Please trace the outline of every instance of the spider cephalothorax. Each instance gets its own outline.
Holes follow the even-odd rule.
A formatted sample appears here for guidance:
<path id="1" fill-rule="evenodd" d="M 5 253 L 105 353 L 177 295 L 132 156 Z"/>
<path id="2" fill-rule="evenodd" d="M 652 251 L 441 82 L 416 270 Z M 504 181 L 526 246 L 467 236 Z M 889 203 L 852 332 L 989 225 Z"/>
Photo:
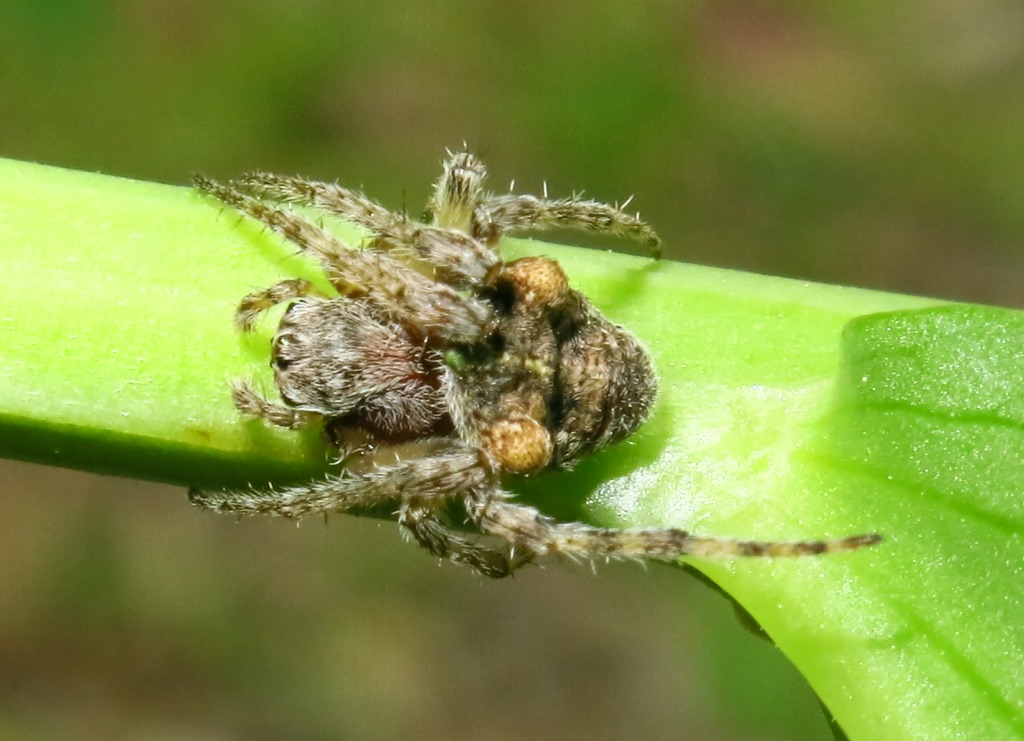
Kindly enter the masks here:
<path id="1" fill-rule="evenodd" d="M 283 405 L 268 401 L 243 381 L 233 386 L 235 404 L 242 412 L 291 429 L 321 422 L 346 459 L 343 473 L 296 488 L 262 492 L 190 492 L 196 505 L 225 512 L 274 514 L 293 517 L 394 503 L 400 522 L 424 548 L 490 576 L 502 576 L 540 555 L 558 553 L 586 557 L 632 557 L 671 560 L 683 555 L 796 555 L 853 549 L 879 541 L 873 534 L 836 540 L 771 543 L 696 537 L 677 529 L 619 530 L 556 522 L 515 501 L 502 487 L 502 477 L 570 467 L 581 458 L 631 435 L 649 415 L 658 385 L 648 353 L 631 333 L 605 319 L 568 281 L 558 262 L 541 256 L 502 262 L 497 250 L 501 235 L 513 230 L 563 227 L 598 231 L 643 240 L 655 251 L 660 240 L 647 224 L 619 207 L 576 197 L 560 200 L 513 194 L 495 196 L 484 192 L 485 168 L 472 154 L 450 154 L 421 224 L 415 223 L 342 186 L 256 172 L 226 186 L 198 177 L 197 187 L 275 230 L 319 260 L 340 296 L 322 296 L 305 280 L 287 280 L 244 298 L 236 313 L 236 324 L 247 332 L 258 315 L 275 304 L 291 300 L 272 343 L 271 360 Z M 327 230 L 276 204 L 291 201 L 346 218 L 364 227 L 373 235 L 362 249 L 352 249 Z M 473 524 L 506 542 L 500 549 L 478 544 L 451 530 L 444 515 L 450 500 L 460 501 Z M 385 461 L 382 452 L 402 451 Z"/>

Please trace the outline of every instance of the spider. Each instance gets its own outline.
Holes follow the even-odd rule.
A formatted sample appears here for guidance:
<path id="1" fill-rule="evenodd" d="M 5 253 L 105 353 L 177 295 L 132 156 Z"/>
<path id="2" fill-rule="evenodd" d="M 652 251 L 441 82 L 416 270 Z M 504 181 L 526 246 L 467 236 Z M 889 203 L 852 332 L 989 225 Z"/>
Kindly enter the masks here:
<path id="1" fill-rule="evenodd" d="M 449 153 L 420 224 L 388 210 L 358 192 L 335 184 L 257 172 L 224 185 L 196 175 L 195 187 L 275 231 L 319 261 L 339 296 L 323 296 L 307 280 L 289 279 L 243 298 L 234 317 L 240 331 L 251 331 L 258 316 L 278 303 L 290 302 L 272 341 L 271 363 L 282 404 L 266 400 L 248 381 L 235 381 L 232 387 L 234 404 L 242 413 L 291 430 L 320 424 L 345 461 L 340 473 L 287 489 L 188 493 L 194 505 L 221 512 L 296 517 L 392 505 L 402 529 L 426 550 L 490 577 L 503 577 L 539 557 L 554 554 L 586 559 L 617 557 L 674 561 L 680 557 L 791 556 L 853 550 L 880 541 L 873 533 L 827 541 L 765 542 L 694 536 L 681 529 L 611 529 L 554 520 L 516 501 L 502 486 L 504 477 L 572 467 L 580 459 L 628 437 L 646 420 L 656 397 L 657 378 L 648 352 L 631 333 L 607 320 L 569 282 L 558 262 L 542 256 L 502 261 L 497 245 L 506 232 L 555 227 L 594 231 L 641 240 L 658 256 L 659 238 L 650 226 L 621 207 L 575 197 L 559 200 L 517 194 L 493 195 L 484 190 L 485 166 L 469 152 Z M 296 203 L 354 222 L 370 232 L 369 242 L 356 250 L 322 227 L 281 205 Z M 446 514 L 455 501 L 478 531 L 498 538 L 495 546 L 454 531 Z"/>

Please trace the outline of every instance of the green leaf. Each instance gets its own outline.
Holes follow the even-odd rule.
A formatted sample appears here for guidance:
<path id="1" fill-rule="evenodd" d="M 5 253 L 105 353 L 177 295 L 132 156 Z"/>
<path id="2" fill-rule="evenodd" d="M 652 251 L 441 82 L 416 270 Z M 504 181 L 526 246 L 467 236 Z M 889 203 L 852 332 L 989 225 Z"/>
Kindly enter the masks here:
<path id="1" fill-rule="evenodd" d="M 878 531 L 888 538 L 881 546 L 849 554 L 778 561 L 693 562 L 748 610 L 806 676 L 851 738 L 1009 738 L 1024 734 L 1020 600 L 1022 451 L 1024 316 L 1016 312 L 815 284 L 511 239 L 505 256 L 542 253 L 560 260 L 574 281 L 609 316 L 634 330 L 650 347 L 662 376 L 656 414 L 632 439 L 567 472 L 536 477 L 518 486 L 524 497 L 552 514 L 606 524 L 679 526 L 701 534 L 763 539 L 805 539 Z M 240 296 L 294 274 L 323 282 L 314 266 L 281 241 L 190 190 L 0 160 L 0 248 L 4 257 L 0 343 L 0 455 L 141 478 L 212 487 L 298 480 L 329 469 L 329 454 L 315 432 L 299 435 L 241 419 L 229 402 L 228 380 L 252 375 L 269 388 L 268 347 L 274 316 L 251 338 L 234 332 L 231 315 Z M 338 223 L 337 233 L 355 240 L 357 231 Z"/>

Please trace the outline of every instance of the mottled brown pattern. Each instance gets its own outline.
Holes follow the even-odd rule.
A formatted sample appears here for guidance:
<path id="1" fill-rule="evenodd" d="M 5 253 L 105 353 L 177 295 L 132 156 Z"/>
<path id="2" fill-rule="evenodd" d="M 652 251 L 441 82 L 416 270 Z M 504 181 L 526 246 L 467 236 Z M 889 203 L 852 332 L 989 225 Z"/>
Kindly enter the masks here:
<path id="1" fill-rule="evenodd" d="M 674 560 L 680 556 L 790 556 L 849 550 L 879 542 L 874 534 L 830 541 L 767 543 L 696 537 L 677 529 L 621 530 L 558 522 L 514 501 L 502 487 L 502 477 L 570 467 L 583 457 L 630 436 L 646 419 L 656 396 L 657 380 L 649 355 L 632 334 L 604 318 L 568 281 L 558 262 L 540 256 L 504 262 L 497 252 L 499 238 L 508 231 L 559 226 L 642 239 L 658 255 L 658 237 L 649 225 L 617 206 L 577 198 L 558 200 L 513 194 L 493 196 L 484 191 L 485 168 L 472 154 L 450 153 L 420 225 L 342 186 L 256 172 L 224 186 L 197 176 L 196 187 L 278 232 L 318 260 L 341 297 L 320 296 L 306 280 L 288 280 L 244 298 L 235 315 L 239 330 L 250 331 L 259 315 L 275 304 L 291 301 L 274 338 L 270 355 L 281 403 L 269 402 L 243 381 L 233 384 L 234 403 L 241 412 L 290 429 L 321 422 L 347 462 L 339 475 L 275 492 L 189 492 L 194 504 L 221 512 L 296 517 L 392 504 L 405 531 L 426 550 L 492 577 L 504 576 L 542 554 Z M 360 250 L 346 244 L 326 229 L 280 206 L 294 201 L 363 225 L 373 236 Z M 453 531 L 444 517 L 450 501 L 459 502 L 479 530 L 505 541 L 502 548 L 479 544 Z"/>

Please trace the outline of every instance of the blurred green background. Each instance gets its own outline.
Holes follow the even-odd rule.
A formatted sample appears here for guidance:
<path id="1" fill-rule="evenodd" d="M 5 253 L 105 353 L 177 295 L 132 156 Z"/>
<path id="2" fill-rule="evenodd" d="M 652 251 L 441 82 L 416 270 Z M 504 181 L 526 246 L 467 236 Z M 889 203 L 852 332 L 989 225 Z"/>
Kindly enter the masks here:
<path id="1" fill-rule="evenodd" d="M 606 1 L 435 2 L 232 1 L 8 0 L 0 7 L 0 156 L 180 184 L 195 170 L 226 177 L 253 168 L 295 172 L 362 187 L 386 204 L 418 212 L 446 148 L 466 143 L 489 164 L 497 190 L 514 177 L 520 190 L 568 194 L 579 188 L 604 201 L 629 196 L 663 235 L 671 258 L 832 282 L 1019 306 L 1024 248 L 1024 6 L 1016 0 L 895 0 L 889 3 Z M 615 564 L 597 570 L 554 563 L 503 583 L 488 583 L 402 543 L 393 524 L 338 517 L 323 525 L 219 518 L 191 510 L 179 489 L 4 463 L 0 552 L 0 738 L 332 739 L 337 738 L 561 738 L 830 739 L 812 692 L 772 646 L 742 631 L 725 599 L 674 569 Z"/>

